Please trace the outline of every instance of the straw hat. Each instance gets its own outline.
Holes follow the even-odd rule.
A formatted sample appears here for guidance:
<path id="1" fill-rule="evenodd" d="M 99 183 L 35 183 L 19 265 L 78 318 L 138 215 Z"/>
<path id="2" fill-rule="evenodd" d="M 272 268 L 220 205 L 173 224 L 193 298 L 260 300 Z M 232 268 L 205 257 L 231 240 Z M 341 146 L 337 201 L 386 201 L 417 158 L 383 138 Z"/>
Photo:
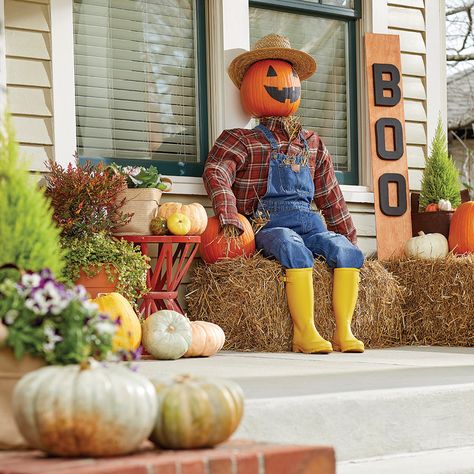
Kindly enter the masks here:
<path id="1" fill-rule="evenodd" d="M 256 42 L 251 50 L 241 54 L 232 61 L 228 69 L 228 74 L 236 86 L 240 89 L 241 83 L 244 75 L 249 67 L 255 62 L 266 59 L 278 59 L 287 61 L 292 64 L 298 75 L 301 80 L 308 79 L 316 70 L 316 62 L 308 53 L 298 50 L 292 49 L 289 39 L 283 35 L 275 34 L 269 34 Z"/>

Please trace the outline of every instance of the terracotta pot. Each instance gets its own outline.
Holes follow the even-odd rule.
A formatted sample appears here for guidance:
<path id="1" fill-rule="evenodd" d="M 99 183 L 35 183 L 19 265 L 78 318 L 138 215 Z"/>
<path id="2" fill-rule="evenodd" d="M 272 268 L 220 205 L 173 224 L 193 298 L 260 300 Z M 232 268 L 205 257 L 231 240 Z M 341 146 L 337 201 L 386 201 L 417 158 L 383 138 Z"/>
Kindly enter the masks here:
<path id="1" fill-rule="evenodd" d="M 414 237 L 418 236 L 420 231 L 422 231 L 426 234 L 431 233 L 438 233 L 443 234 L 447 239 L 449 236 L 449 232 L 451 220 L 454 213 L 454 211 L 418 212 L 419 206 L 419 193 L 411 193 L 411 206 L 412 228 L 412 234 Z M 463 190 L 461 193 L 461 201 L 464 202 L 469 201 L 469 194 L 467 190 Z"/>
<path id="2" fill-rule="evenodd" d="M 0 348 L 0 449 L 24 449 L 28 447 L 27 443 L 21 435 L 14 420 L 12 406 L 12 396 L 16 384 L 22 376 L 45 365 L 42 360 L 26 356 L 19 360 L 15 358 L 12 351 L 8 348 Z"/>
<path id="3" fill-rule="evenodd" d="M 115 292 L 117 284 L 118 276 L 117 272 L 113 266 L 111 269 L 112 273 L 114 276 L 114 280 L 112 281 L 109 280 L 104 265 L 96 276 L 88 277 L 81 269 L 79 279 L 75 283 L 78 285 L 83 285 L 89 293 L 91 298 L 95 298 L 100 293 L 106 293 Z"/>

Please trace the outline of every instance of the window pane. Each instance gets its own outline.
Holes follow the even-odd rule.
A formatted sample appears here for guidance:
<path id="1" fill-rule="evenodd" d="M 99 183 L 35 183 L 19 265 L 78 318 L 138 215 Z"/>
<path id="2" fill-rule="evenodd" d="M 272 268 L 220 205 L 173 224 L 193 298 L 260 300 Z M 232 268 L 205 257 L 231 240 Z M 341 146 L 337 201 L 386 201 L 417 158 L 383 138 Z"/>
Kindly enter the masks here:
<path id="1" fill-rule="evenodd" d="M 354 8 L 354 0 L 322 0 L 322 4 L 340 6 L 340 7 L 344 7 L 352 9 Z"/>
<path id="2" fill-rule="evenodd" d="M 320 4 L 331 5 L 353 9 L 354 7 L 354 0 L 305 0 L 306 2 L 311 3 L 316 3 Z"/>
<path id="3" fill-rule="evenodd" d="M 156 159 L 193 162 L 198 162 L 196 106 L 196 87 L 197 83 L 194 0 L 74 0 L 75 68 L 78 151 L 80 156 L 93 157 Z"/>
<path id="4" fill-rule="evenodd" d="M 256 8 L 250 8 L 250 24 L 251 44 L 261 37 L 271 33 L 279 33 L 288 37 L 293 48 L 304 50 L 313 56 L 317 63 L 317 72 L 310 78 L 302 82 L 302 101 L 297 113 L 301 118 L 304 127 L 316 131 L 322 138 L 332 156 L 335 168 L 339 171 L 350 171 L 350 146 L 348 124 L 348 92 L 346 86 L 347 82 L 346 53 L 347 24 L 342 21 Z"/>

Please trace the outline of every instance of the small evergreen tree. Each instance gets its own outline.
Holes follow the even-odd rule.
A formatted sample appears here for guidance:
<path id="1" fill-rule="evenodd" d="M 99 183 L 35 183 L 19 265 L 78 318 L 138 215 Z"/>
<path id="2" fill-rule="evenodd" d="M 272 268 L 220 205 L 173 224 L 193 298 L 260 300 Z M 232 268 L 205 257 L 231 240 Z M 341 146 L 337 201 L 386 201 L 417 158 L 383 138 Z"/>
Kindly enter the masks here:
<path id="1" fill-rule="evenodd" d="M 458 171 L 452 159 L 448 154 L 447 141 L 440 117 L 431 146 L 431 153 L 426 162 L 426 166 L 424 170 L 421 184 L 420 205 L 424 208 L 431 203 L 437 203 L 441 199 L 445 199 L 450 201 L 453 207 L 457 207 L 461 203 L 460 194 L 460 187 Z"/>
<path id="2" fill-rule="evenodd" d="M 48 201 L 43 192 L 38 188 L 35 177 L 29 173 L 25 163 L 20 159 L 18 145 L 15 140 L 14 134 L 9 115 L 4 113 L 3 122 L 0 127 L 0 265 L 13 264 L 23 269 L 38 271 L 44 268 L 49 268 L 59 277 L 63 266 L 63 251 L 60 246 L 59 239 L 60 230 L 56 227 L 52 220 L 52 211 Z M 6 276 L 6 272 L 1 272 L 0 279 Z"/>

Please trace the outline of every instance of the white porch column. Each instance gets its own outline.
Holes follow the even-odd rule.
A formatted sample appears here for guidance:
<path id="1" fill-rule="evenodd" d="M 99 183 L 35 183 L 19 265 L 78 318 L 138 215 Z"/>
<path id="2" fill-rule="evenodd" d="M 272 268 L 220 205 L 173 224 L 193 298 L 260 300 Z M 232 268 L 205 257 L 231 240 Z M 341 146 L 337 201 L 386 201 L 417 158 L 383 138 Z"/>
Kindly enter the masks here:
<path id="1" fill-rule="evenodd" d="M 51 22 L 51 47 L 52 69 L 52 87 L 53 109 L 54 158 L 56 162 L 64 166 L 74 162 L 74 154 L 76 150 L 75 90 L 74 63 L 73 14 L 73 0 L 50 0 Z"/>
<path id="2" fill-rule="evenodd" d="M 241 108 L 239 92 L 227 74 L 227 68 L 231 61 L 239 54 L 249 49 L 249 12 L 247 0 L 208 0 L 208 10 L 209 52 L 208 56 L 209 84 L 210 144 L 212 145 L 222 130 L 230 128 L 245 127 L 249 124 L 249 117 Z"/>

